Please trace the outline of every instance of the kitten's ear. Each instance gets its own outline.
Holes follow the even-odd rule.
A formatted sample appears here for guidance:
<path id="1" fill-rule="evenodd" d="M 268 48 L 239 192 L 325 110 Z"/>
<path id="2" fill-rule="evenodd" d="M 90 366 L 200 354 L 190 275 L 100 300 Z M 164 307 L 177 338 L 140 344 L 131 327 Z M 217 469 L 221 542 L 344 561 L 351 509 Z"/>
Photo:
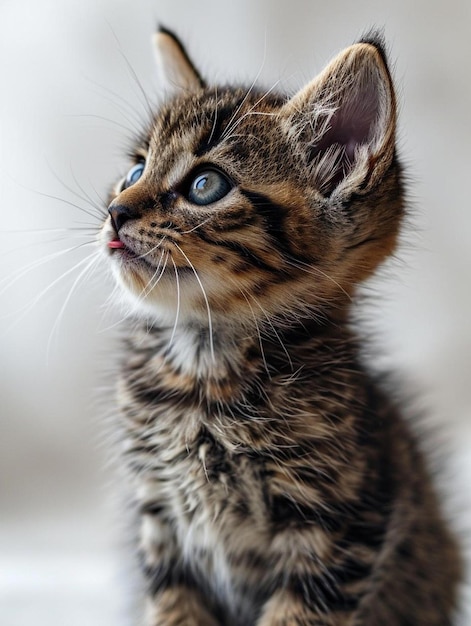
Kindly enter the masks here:
<path id="1" fill-rule="evenodd" d="M 296 142 L 301 150 L 316 184 L 323 194 L 329 195 L 335 190 L 367 192 L 383 176 L 393 157 L 395 146 L 396 106 L 394 91 L 381 42 L 373 39 L 355 44 L 342 52 L 330 63 L 322 73 L 291 98 L 283 107 L 282 114 L 291 140 Z"/>
<path id="2" fill-rule="evenodd" d="M 167 85 L 171 90 L 182 89 L 186 91 L 194 91 L 205 87 L 205 83 L 201 76 L 190 59 L 183 45 L 174 33 L 160 26 L 158 31 L 154 36 L 154 41 L 158 63 L 161 75 Z"/>

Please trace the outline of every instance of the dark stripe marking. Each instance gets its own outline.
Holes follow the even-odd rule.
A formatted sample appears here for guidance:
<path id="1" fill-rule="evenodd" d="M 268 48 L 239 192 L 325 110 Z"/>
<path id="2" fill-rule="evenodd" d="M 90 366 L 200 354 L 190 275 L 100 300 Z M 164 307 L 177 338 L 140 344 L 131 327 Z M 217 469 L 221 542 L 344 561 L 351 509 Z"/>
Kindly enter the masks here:
<path id="1" fill-rule="evenodd" d="M 336 583 L 332 575 L 327 572 L 325 576 L 294 575 L 289 576 L 288 588 L 293 593 L 302 599 L 305 604 L 312 610 L 317 613 L 321 611 L 326 613 L 335 612 L 352 612 L 357 608 L 360 599 L 360 595 L 343 593 Z"/>
<path id="2" fill-rule="evenodd" d="M 202 240 L 211 245 L 223 247 L 230 250 L 239 256 L 251 263 L 252 266 L 262 270 L 271 274 L 277 274 L 281 276 L 286 271 L 280 268 L 276 268 L 266 262 L 257 255 L 254 251 L 235 241 L 219 240 L 214 240 L 210 238 L 205 234 L 198 232 L 198 235 Z"/>
<path id="3" fill-rule="evenodd" d="M 225 106 L 219 109 L 218 109 L 216 103 L 215 112 L 216 118 L 212 120 L 209 128 L 194 151 L 195 156 L 202 157 L 219 143 L 222 135 L 225 129 L 225 124 L 228 123 L 235 111 L 239 103 L 238 101 L 235 105 Z"/>
<path id="4" fill-rule="evenodd" d="M 163 559 L 158 565 L 154 566 L 147 565 L 144 560 L 144 555 L 140 554 L 141 567 L 147 583 L 148 592 L 152 597 L 167 589 L 178 586 L 183 586 L 190 589 L 196 589 L 198 586 L 190 572 L 181 568 L 176 559 L 166 562 Z"/>

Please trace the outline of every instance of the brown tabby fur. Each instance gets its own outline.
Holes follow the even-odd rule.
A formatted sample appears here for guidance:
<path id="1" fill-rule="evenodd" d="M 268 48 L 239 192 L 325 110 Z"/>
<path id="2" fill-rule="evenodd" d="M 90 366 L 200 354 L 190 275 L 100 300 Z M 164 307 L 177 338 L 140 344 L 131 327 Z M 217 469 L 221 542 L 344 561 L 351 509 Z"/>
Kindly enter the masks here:
<path id="1" fill-rule="evenodd" d="M 105 250 L 110 241 L 122 243 L 108 249 L 111 265 L 134 306 L 119 388 L 119 401 L 140 518 L 140 554 L 147 585 L 147 626 L 446 626 L 451 624 L 460 572 L 460 556 L 441 514 L 422 459 L 405 421 L 360 365 L 358 342 L 347 323 L 354 289 L 393 250 L 404 210 L 401 171 L 395 152 L 396 102 L 381 42 L 372 38 L 347 49 L 319 76 L 291 99 L 254 89 L 206 86 L 177 40 L 165 30 L 157 38 L 164 64 L 177 92 L 159 111 L 136 151 L 136 161 L 146 159 L 144 174 L 132 186 L 117 188 L 101 235 Z M 218 201 L 198 206 L 188 200 L 188 187 L 199 168 L 210 165 L 227 174 L 233 188 Z"/>

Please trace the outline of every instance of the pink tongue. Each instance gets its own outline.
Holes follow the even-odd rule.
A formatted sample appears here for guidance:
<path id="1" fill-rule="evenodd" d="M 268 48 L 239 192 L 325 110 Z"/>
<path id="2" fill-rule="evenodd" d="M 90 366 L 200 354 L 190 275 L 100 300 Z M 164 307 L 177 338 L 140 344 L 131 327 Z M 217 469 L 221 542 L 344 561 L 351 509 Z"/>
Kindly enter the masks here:
<path id="1" fill-rule="evenodd" d="M 122 241 L 118 240 L 113 240 L 108 242 L 108 247 L 113 249 L 117 249 L 124 248 L 124 244 Z"/>

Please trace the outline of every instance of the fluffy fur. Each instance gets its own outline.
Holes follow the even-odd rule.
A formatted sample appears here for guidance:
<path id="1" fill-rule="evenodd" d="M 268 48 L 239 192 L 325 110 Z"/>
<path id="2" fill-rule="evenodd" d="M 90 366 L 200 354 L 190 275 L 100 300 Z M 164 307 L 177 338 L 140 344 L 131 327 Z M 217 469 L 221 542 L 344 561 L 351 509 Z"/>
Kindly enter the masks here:
<path id="1" fill-rule="evenodd" d="M 102 233 L 102 243 L 116 276 L 137 311 L 130 323 L 119 386 L 119 405 L 140 522 L 140 555 L 147 586 L 147 626 L 445 626 L 451 624 L 461 567 L 457 546 L 444 522 L 421 455 L 400 413 L 376 386 L 360 365 L 358 341 L 347 324 L 355 288 L 394 250 L 404 208 L 401 172 L 395 148 L 396 102 L 382 43 L 373 37 L 344 50 L 319 76 L 292 97 L 232 86 L 207 87 L 179 41 L 166 30 L 155 40 L 164 70 L 176 91 L 160 109 L 136 150 L 137 174 L 117 186 Z M 210 171 L 226 183 L 225 192 L 209 203 L 195 204 L 190 191 L 198 174 Z"/>

